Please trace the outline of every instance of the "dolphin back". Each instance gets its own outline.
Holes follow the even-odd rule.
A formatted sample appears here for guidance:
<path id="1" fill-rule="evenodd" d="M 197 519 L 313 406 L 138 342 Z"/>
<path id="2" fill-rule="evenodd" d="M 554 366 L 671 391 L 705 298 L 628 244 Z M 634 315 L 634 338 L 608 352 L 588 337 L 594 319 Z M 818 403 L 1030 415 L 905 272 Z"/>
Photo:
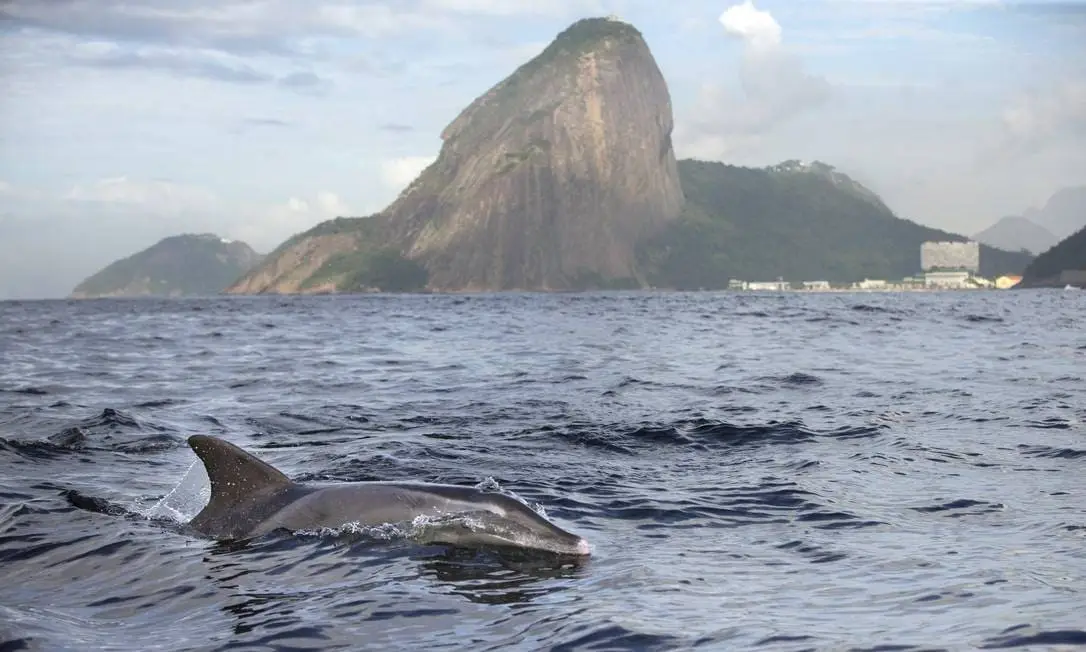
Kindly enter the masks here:
<path id="1" fill-rule="evenodd" d="M 203 463 L 210 481 L 211 495 L 209 502 L 190 522 L 189 526 L 201 533 L 213 536 L 236 536 L 250 527 L 253 520 L 265 515 L 253 513 L 254 499 L 290 492 L 298 486 L 285 475 L 275 468 L 227 441 L 207 435 L 193 435 L 186 441 Z"/>

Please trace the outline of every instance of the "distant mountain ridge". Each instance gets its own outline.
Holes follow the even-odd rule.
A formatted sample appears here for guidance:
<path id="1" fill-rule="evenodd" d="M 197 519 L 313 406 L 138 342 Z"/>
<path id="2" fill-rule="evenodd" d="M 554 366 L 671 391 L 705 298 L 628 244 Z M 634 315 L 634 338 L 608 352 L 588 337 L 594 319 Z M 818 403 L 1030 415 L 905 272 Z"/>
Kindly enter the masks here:
<path id="1" fill-rule="evenodd" d="M 1002 218 L 986 229 L 974 235 L 976 241 L 995 247 L 1011 251 L 1015 251 L 1023 249 L 1037 255 L 1055 245 L 1060 240 L 1057 236 L 1047 229 L 1037 224 L 1030 219 L 1022 216 L 1008 216 Z"/>
<path id="2" fill-rule="evenodd" d="M 678 166 L 686 201 L 681 217 L 641 248 L 641 258 L 653 287 L 685 289 L 718 289 L 727 287 L 729 279 L 752 281 L 772 280 L 849 282 L 866 278 L 892 280 L 920 274 L 920 245 L 925 241 L 967 241 L 965 236 L 931 228 L 896 216 L 875 193 L 823 161 L 806 164 L 790 161 L 763 168 L 740 167 L 718 162 L 680 160 Z M 981 275 L 1020 274 L 1033 258 L 1030 254 L 981 246 Z"/>
<path id="3" fill-rule="evenodd" d="M 220 293 L 230 284 L 264 258 L 244 242 L 227 240 L 211 233 L 170 236 L 143 250 L 112 263 L 84 280 L 73 289 L 70 298 L 215 295 Z"/>

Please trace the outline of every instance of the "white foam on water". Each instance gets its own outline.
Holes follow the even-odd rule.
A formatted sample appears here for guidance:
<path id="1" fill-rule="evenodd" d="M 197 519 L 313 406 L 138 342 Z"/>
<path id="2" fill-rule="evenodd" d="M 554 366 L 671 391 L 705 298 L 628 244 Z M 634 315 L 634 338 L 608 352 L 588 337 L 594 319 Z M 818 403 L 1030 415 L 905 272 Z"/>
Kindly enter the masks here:
<path id="1" fill-rule="evenodd" d="M 187 470 L 185 474 L 171 490 L 151 507 L 141 512 L 146 518 L 166 518 L 179 522 L 187 522 L 206 506 L 210 499 L 210 482 L 204 466 L 199 460 L 195 460 Z"/>
<path id="2" fill-rule="evenodd" d="M 539 503 L 531 503 L 514 492 L 510 490 L 503 489 L 499 482 L 491 476 L 487 476 L 484 480 L 474 485 L 474 488 L 481 491 L 500 493 L 510 497 L 529 507 L 546 520 L 548 517 L 546 511 L 543 505 Z"/>

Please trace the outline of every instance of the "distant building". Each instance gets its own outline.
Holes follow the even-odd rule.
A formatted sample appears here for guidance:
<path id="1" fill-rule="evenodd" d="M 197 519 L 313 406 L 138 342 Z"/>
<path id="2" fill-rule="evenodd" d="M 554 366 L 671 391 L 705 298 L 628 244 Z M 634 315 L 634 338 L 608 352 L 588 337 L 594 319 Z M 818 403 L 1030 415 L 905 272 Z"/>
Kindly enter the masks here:
<path id="1" fill-rule="evenodd" d="M 805 290 L 830 290 L 830 282 L 823 280 L 817 281 L 803 281 L 802 284 Z"/>
<path id="2" fill-rule="evenodd" d="M 736 279 L 730 279 L 728 283 L 728 290 L 745 290 L 747 285 L 748 284 L 744 281 Z"/>
<path id="3" fill-rule="evenodd" d="M 956 288 L 965 288 L 971 286 L 970 280 L 973 275 L 968 271 L 963 270 L 961 271 L 935 271 L 924 273 L 925 287 Z"/>
<path id="4" fill-rule="evenodd" d="M 853 284 L 856 289 L 886 289 L 888 284 L 885 280 L 873 280 L 864 278 L 864 280 Z"/>
<path id="5" fill-rule="evenodd" d="M 974 241 L 964 242 L 940 242 L 928 241 L 921 244 L 921 268 L 923 272 L 958 271 L 966 270 L 975 273 L 979 271 L 979 260 L 980 254 L 979 243 Z"/>
<path id="6" fill-rule="evenodd" d="M 1005 275 L 998 277 L 995 281 L 995 286 L 999 289 L 1010 289 L 1019 283 L 1022 279 L 1022 277 L 1017 275 Z"/>
<path id="7" fill-rule="evenodd" d="M 750 282 L 746 284 L 746 289 L 754 291 L 784 291 L 790 289 L 790 285 L 787 281 L 779 280 L 778 281 L 764 282 Z"/>

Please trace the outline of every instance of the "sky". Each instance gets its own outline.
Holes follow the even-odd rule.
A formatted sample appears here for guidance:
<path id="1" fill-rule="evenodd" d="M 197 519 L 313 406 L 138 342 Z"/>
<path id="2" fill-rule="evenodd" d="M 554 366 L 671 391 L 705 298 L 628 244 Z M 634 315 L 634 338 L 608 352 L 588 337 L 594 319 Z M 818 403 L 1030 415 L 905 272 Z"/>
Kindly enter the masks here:
<path id="1" fill-rule="evenodd" d="M 330 217 L 368 215 L 383 209 L 441 149 L 440 132 L 466 105 L 540 51 L 564 28 L 582 17 L 615 15 L 641 30 L 669 86 L 675 120 L 674 142 L 677 156 L 763 167 L 788 159 L 823 160 L 873 189 L 901 217 L 967 235 L 1043 202 L 1060 187 L 1086 184 L 1086 1 L 1042 2 L 983 0 L 538 0 L 0 0 L 0 299 L 61 297 L 102 266 L 178 233 L 212 232 L 268 252 L 288 237 Z"/>

